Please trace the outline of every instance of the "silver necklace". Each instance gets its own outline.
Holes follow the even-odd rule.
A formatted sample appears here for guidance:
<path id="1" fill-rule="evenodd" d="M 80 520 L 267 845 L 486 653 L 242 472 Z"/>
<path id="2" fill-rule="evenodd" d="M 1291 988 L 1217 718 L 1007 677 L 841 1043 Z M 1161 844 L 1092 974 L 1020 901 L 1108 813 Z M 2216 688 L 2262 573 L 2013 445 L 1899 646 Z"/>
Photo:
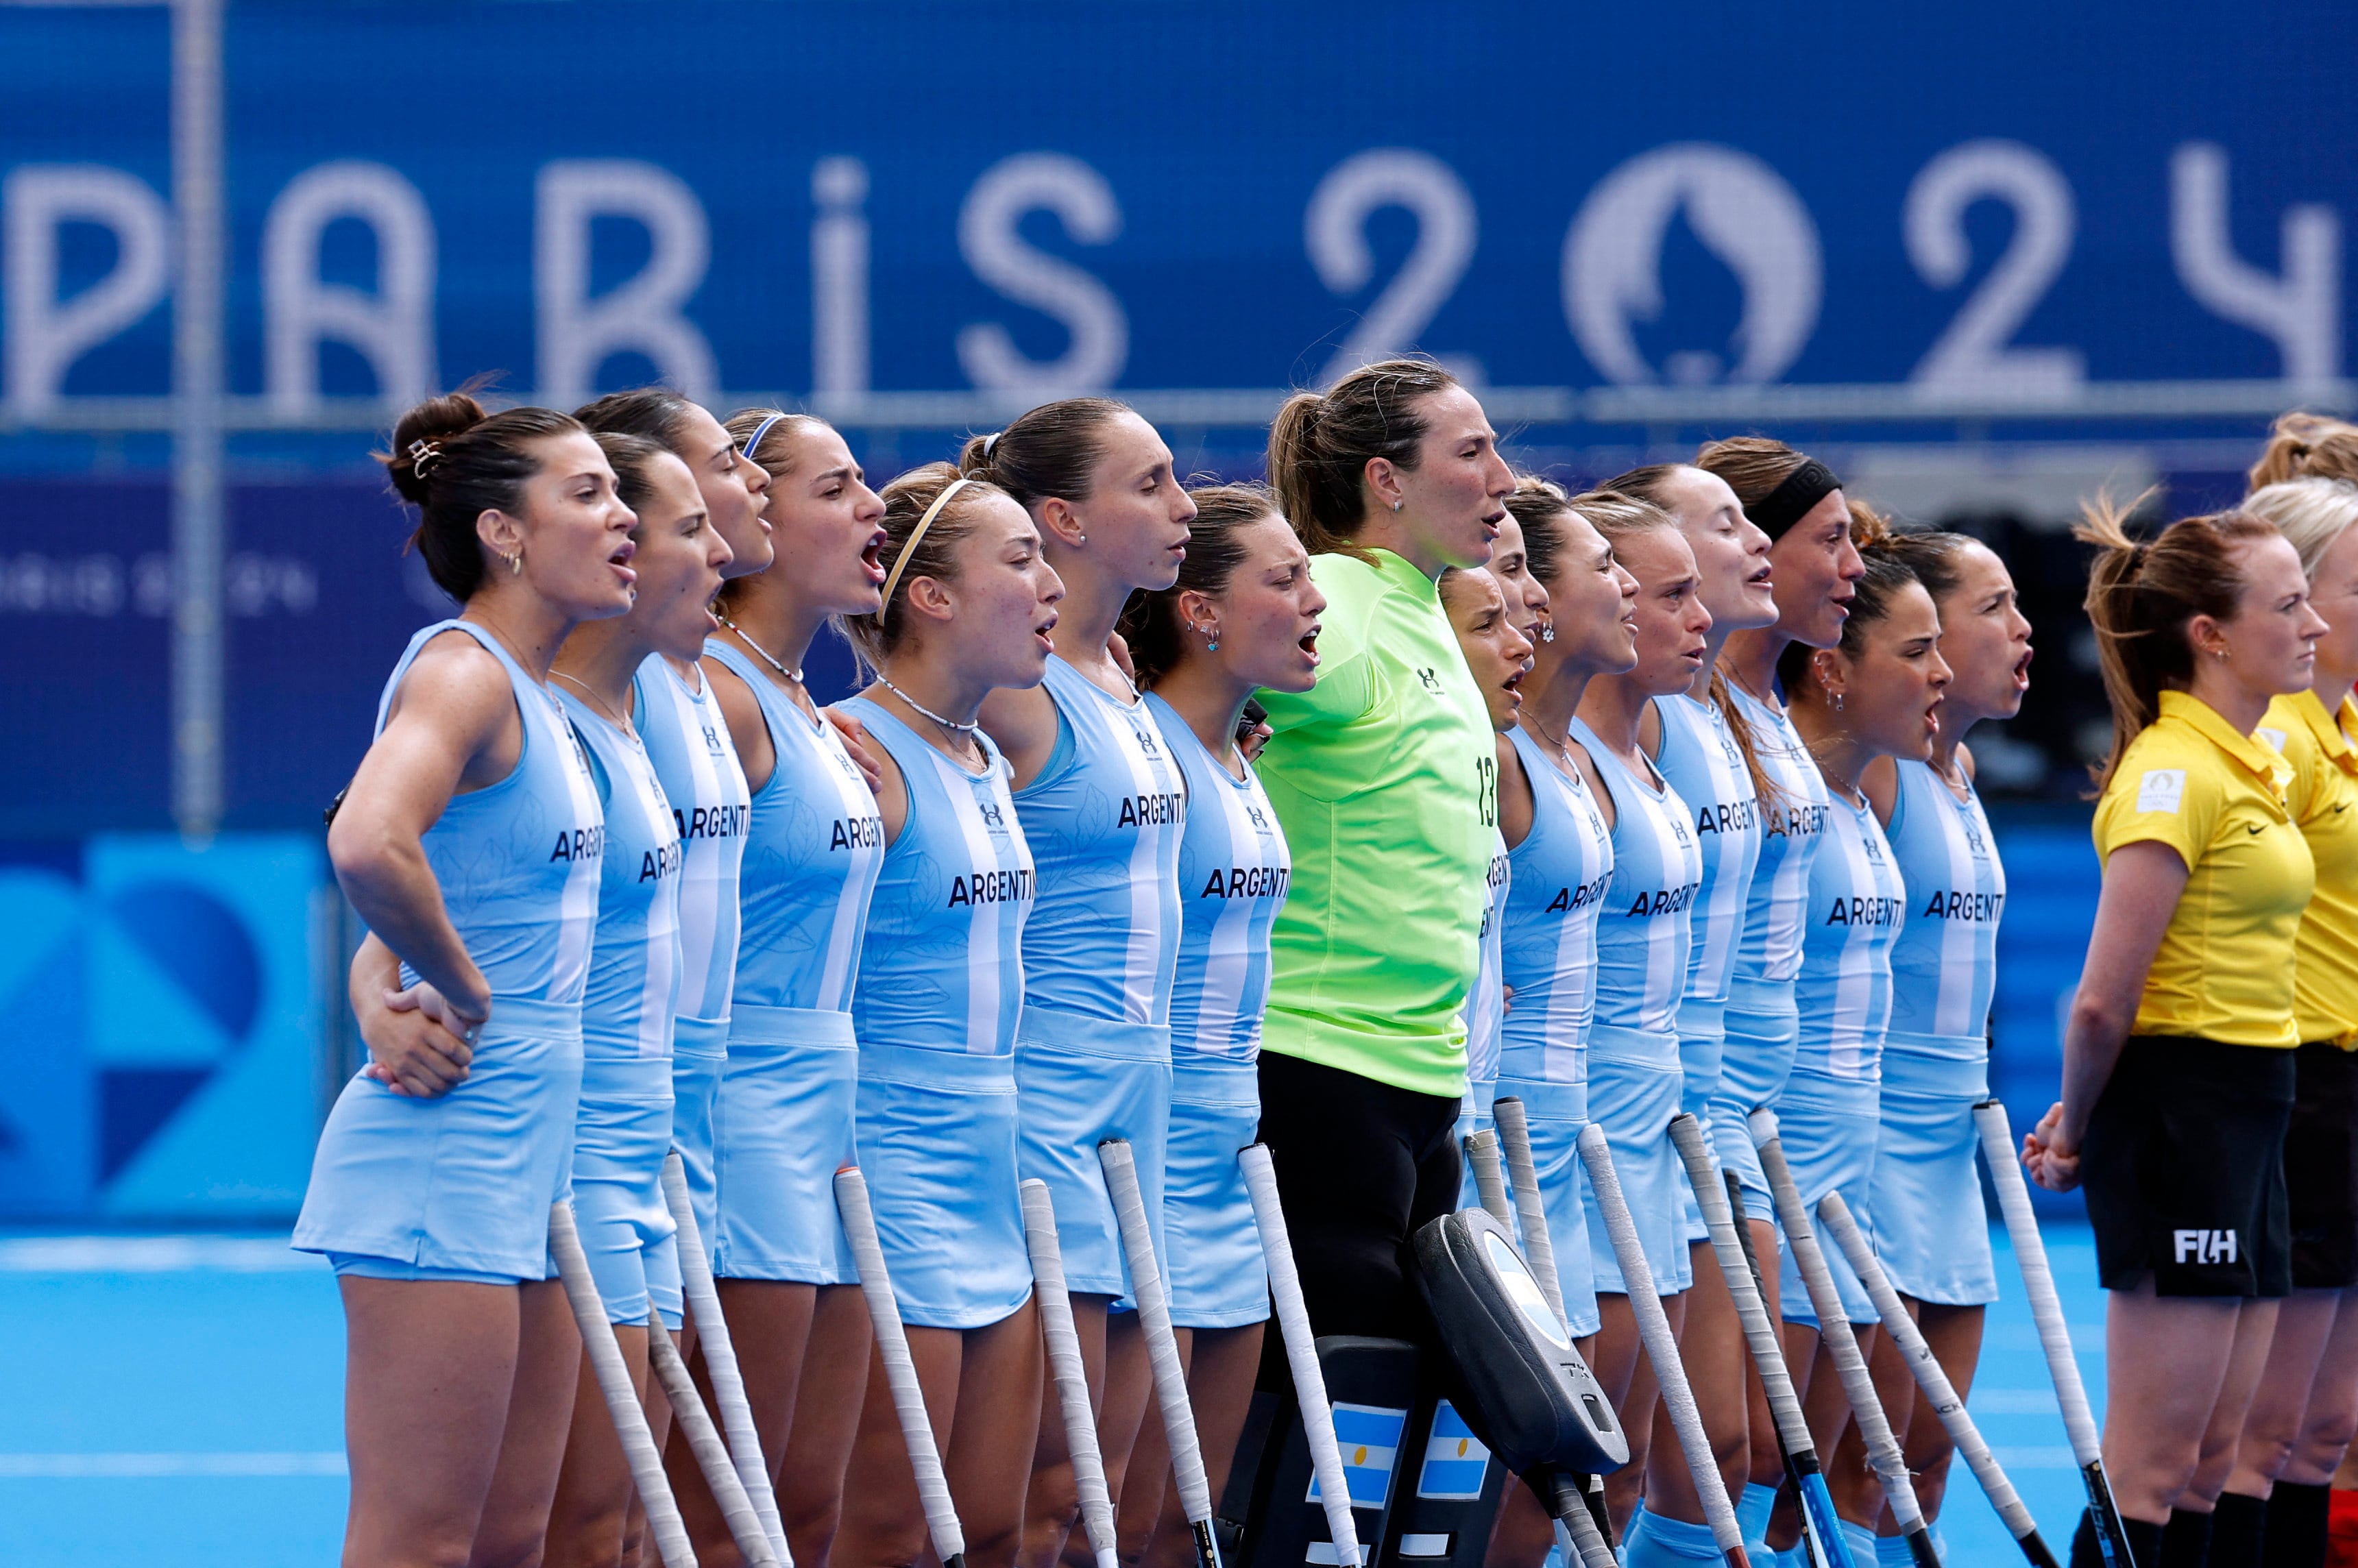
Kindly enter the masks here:
<path id="1" fill-rule="evenodd" d="M 979 730 L 979 722 L 961 722 L 951 720 L 919 703 L 907 693 L 893 683 L 880 671 L 877 676 L 879 683 L 896 695 L 910 708 L 945 730 L 962 734 L 970 738 Z"/>
<path id="2" fill-rule="evenodd" d="M 802 669 L 790 669 L 746 633 L 731 620 L 724 616 L 716 616 L 719 622 L 737 635 L 741 642 L 774 669 L 779 676 L 796 686 L 806 685 Z"/>
<path id="3" fill-rule="evenodd" d="M 628 737 L 635 734 L 629 719 L 619 714 L 593 689 L 586 683 L 566 671 L 552 669 L 551 674 L 557 678 L 563 679 L 578 687 Z"/>

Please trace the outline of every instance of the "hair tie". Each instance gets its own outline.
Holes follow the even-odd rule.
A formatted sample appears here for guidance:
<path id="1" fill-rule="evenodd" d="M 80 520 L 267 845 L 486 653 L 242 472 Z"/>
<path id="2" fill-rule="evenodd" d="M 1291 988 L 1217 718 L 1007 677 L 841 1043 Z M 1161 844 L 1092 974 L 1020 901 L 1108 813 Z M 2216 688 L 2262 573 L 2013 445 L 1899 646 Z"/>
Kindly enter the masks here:
<path id="1" fill-rule="evenodd" d="M 412 441 L 406 449 L 406 454 L 411 461 L 413 476 L 423 481 L 430 468 L 443 456 L 439 441 L 418 438 Z"/>
<path id="2" fill-rule="evenodd" d="M 763 438 L 777 423 L 788 416 L 786 413 L 773 410 L 765 416 L 743 443 L 741 449 L 747 459 L 751 460 Z"/>
<path id="3" fill-rule="evenodd" d="M 1801 466 L 1758 503 L 1745 507 L 1747 517 L 1774 540 L 1787 532 L 1829 494 L 1842 488 L 1840 480 L 1823 463 L 1813 458 L 1805 458 Z"/>
<path id="4" fill-rule="evenodd" d="M 987 462 L 990 460 L 997 443 L 1004 434 L 1004 429 L 991 433 L 986 438 L 981 448 L 981 456 Z"/>
<path id="5" fill-rule="evenodd" d="M 926 509 L 899 553 L 883 586 L 878 614 L 880 626 L 889 609 L 894 591 L 914 551 L 933 523 L 947 503 L 960 490 L 979 481 L 969 478 L 960 477 L 948 485 Z"/>

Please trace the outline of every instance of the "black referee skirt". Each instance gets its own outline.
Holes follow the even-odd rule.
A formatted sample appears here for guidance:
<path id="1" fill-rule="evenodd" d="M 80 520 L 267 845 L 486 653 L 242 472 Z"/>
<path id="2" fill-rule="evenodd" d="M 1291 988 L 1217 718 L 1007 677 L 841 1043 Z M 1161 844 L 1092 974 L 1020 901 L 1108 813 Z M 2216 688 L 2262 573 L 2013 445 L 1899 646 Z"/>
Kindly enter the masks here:
<path id="1" fill-rule="evenodd" d="M 2296 1054 L 2297 1094 L 2287 1138 L 2284 1163 L 2289 1193 L 2292 1285 L 2297 1289 L 2342 1289 L 2358 1283 L 2358 1054 L 2328 1041 L 2301 1044 Z"/>
<path id="2" fill-rule="evenodd" d="M 2081 1152 L 2081 1174 L 2097 1248 L 2101 1283 L 2107 1289 L 2128 1290 L 2150 1271 L 2158 1295 L 2169 1297 L 2283 1297 L 2293 1288 L 2291 1222 L 2286 1169 L 2287 1135 L 2296 1098 L 2296 1052 L 2172 1036 L 2131 1036 L 2093 1110 Z M 2341 1202 L 2352 1201 L 2346 1174 Z"/>

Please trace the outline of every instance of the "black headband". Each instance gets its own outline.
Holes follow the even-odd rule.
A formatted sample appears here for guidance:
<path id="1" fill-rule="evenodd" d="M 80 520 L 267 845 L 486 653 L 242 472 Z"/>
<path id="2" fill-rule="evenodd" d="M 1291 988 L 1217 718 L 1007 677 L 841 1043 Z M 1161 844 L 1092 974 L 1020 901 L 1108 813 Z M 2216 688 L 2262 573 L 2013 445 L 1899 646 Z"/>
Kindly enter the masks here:
<path id="1" fill-rule="evenodd" d="M 1830 493 L 1841 488 L 1841 481 L 1825 465 L 1814 459 L 1804 459 L 1801 466 L 1760 501 L 1744 508 L 1747 518 L 1769 535 L 1772 540 L 1781 536 Z"/>

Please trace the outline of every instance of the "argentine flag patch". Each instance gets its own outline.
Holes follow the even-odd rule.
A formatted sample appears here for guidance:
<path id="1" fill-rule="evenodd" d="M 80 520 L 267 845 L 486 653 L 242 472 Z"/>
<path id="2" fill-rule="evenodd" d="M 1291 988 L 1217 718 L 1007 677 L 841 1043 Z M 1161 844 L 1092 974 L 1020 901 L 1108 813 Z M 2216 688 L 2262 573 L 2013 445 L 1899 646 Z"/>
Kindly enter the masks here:
<path id="1" fill-rule="evenodd" d="M 1332 1416 L 1351 1504 L 1356 1508 L 1381 1509 L 1385 1504 L 1408 1413 L 1405 1410 L 1338 1403 L 1332 1406 Z M 1321 1498 L 1318 1485 L 1314 1474 L 1306 1499 L 1314 1504 Z"/>
<path id="2" fill-rule="evenodd" d="M 1491 1452 L 1475 1436 L 1465 1420 L 1445 1399 L 1436 1409 L 1419 1477 L 1417 1495 L 1424 1498 L 1470 1500 L 1480 1497 Z"/>

